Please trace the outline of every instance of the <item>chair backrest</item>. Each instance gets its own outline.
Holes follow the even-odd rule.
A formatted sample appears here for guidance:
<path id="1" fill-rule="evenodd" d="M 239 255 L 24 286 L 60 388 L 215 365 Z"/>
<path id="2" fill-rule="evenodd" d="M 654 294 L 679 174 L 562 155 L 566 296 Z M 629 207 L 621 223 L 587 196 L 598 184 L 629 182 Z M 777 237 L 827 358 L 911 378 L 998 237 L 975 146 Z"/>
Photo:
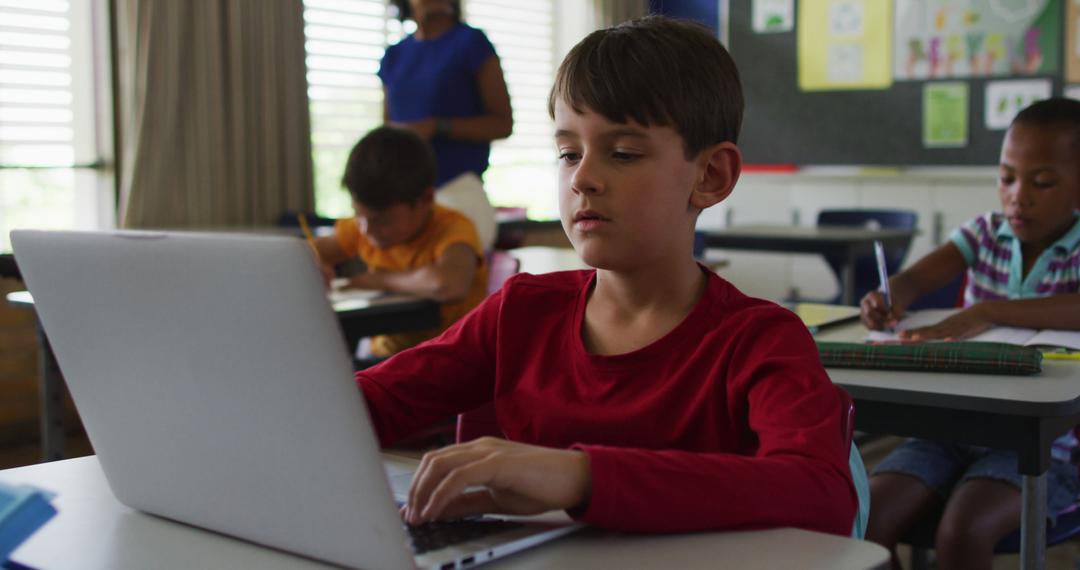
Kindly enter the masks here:
<path id="1" fill-rule="evenodd" d="M 912 211 L 898 210 L 838 209 L 836 210 L 823 210 L 818 214 L 817 226 L 833 226 L 856 227 L 876 226 L 881 228 L 911 230 L 917 229 L 917 214 Z M 855 276 L 855 291 L 854 297 L 857 301 L 869 291 L 876 289 L 879 285 L 876 262 L 872 254 L 857 257 L 854 270 Z M 886 247 L 886 266 L 890 275 L 898 272 L 907 254 L 907 247 L 894 247 Z M 840 283 L 841 269 L 846 261 L 841 255 L 824 255 L 826 261 Z M 839 293 L 833 302 L 838 302 L 840 298 Z"/>
<path id="2" fill-rule="evenodd" d="M 864 538 L 867 524 L 869 519 L 870 497 L 869 484 L 867 471 L 860 454 L 854 443 L 855 411 L 854 401 L 843 387 L 833 384 L 841 401 L 841 436 L 844 447 L 848 450 L 849 458 L 848 464 L 858 501 L 856 516 L 853 524 L 851 536 L 858 539 Z"/>
<path id="3" fill-rule="evenodd" d="M 851 397 L 843 387 L 833 384 L 841 401 L 841 436 L 846 448 L 850 448 L 854 437 L 855 413 L 855 409 L 853 401 Z"/>
<path id="4" fill-rule="evenodd" d="M 481 407 L 459 414 L 457 420 L 455 439 L 457 443 L 462 443 L 486 436 L 505 438 L 504 434 L 500 428 L 493 403 L 487 403 Z"/>
<path id="5" fill-rule="evenodd" d="M 494 250 L 487 255 L 489 272 L 488 277 L 487 291 L 489 295 L 500 289 L 505 281 L 520 271 L 520 261 L 514 255 L 507 251 Z"/>

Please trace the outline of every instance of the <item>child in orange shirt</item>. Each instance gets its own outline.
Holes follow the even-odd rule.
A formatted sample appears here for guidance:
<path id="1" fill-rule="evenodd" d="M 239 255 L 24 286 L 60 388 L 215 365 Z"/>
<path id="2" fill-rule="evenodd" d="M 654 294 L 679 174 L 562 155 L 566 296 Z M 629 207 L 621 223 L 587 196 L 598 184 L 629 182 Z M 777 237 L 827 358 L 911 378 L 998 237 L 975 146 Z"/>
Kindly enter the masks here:
<path id="1" fill-rule="evenodd" d="M 350 278 L 346 288 L 376 289 L 428 298 L 441 303 L 441 323 L 437 329 L 373 337 L 370 346 L 371 356 L 384 358 L 435 336 L 467 313 L 485 297 L 487 276 L 483 252 L 474 225 L 461 213 L 434 203 L 435 162 L 427 144 L 416 135 L 403 129 L 379 127 L 365 135 L 350 152 L 342 182 L 352 195 L 355 218 L 338 220 L 334 235 L 317 239 L 314 243 L 323 262 L 332 266 L 358 255 L 366 265 L 367 271 Z"/>

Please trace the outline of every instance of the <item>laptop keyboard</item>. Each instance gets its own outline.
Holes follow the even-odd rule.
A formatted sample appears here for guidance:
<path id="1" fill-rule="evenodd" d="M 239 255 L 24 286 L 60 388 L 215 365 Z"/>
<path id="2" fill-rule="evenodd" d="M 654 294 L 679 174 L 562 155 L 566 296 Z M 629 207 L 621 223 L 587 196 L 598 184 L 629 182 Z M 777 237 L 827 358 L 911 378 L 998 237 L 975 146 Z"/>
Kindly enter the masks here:
<path id="1" fill-rule="evenodd" d="M 476 539 L 496 533 L 518 528 L 524 525 L 520 523 L 492 518 L 473 518 L 447 521 L 437 521 L 415 526 L 405 526 L 411 537 L 414 553 L 420 554 Z"/>

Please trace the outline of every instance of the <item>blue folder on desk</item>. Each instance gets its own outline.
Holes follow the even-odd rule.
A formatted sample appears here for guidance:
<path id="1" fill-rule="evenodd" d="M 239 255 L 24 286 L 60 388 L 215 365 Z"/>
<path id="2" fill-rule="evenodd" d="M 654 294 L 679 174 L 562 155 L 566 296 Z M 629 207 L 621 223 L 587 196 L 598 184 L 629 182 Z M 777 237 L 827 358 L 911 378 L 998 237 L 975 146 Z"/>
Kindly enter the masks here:
<path id="1" fill-rule="evenodd" d="M 7 561 L 12 551 L 57 513 L 56 509 L 50 504 L 53 494 L 30 486 L 14 486 L 0 483 L 0 563 Z"/>

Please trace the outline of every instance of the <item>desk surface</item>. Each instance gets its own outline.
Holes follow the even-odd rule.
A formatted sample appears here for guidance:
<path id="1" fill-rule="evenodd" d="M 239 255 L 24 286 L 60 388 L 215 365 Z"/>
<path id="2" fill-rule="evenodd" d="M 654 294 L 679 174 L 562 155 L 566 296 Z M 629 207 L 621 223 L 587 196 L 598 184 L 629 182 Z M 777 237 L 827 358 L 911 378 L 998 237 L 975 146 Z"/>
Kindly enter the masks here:
<path id="1" fill-rule="evenodd" d="M 13 553 L 12 560 L 38 568 L 120 569 L 156 567 L 302 569 L 329 568 L 320 563 L 131 510 L 115 500 L 106 483 L 96 457 L 88 457 L 0 471 L 0 482 L 27 483 L 57 492 L 58 515 Z M 590 528 L 580 533 L 490 564 L 483 568 L 599 568 L 622 567 L 667 569 L 674 568 L 804 568 L 838 569 L 887 568 L 887 551 L 872 543 L 795 529 L 680 535 L 622 535 Z"/>
<path id="2" fill-rule="evenodd" d="M 772 238 L 783 239 L 841 242 L 860 241 L 891 238 L 904 238 L 913 236 L 916 232 L 912 230 L 907 230 L 883 228 L 878 229 L 838 226 L 793 226 L 761 224 L 729 226 L 725 228 L 705 231 L 706 236 L 716 238 L 733 238 L 744 237 L 758 239 Z"/>
<path id="3" fill-rule="evenodd" d="M 1080 361 L 1043 360 L 1041 374 L 1029 376 L 990 375 L 830 368 L 828 372 L 833 381 L 844 386 L 855 397 L 870 397 L 905 403 L 1007 414 L 1049 417 L 1080 414 Z M 868 331 L 860 324 L 854 323 L 825 330 L 815 336 L 818 341 L 863 342 Z"/>
<path id="4" fill-rule="evenodd" d="M 819 226 L 745 225 L 740 225 L 720 229 L 704 231 L 706 248 L 733 249 L 795 253 L 840 253 L 869 248 L 874 240 L 882 241 L 887 245 L 908 243 L 917 232 L 913 230 L 885 229 L 873 229 L 853 227 Z"/>

